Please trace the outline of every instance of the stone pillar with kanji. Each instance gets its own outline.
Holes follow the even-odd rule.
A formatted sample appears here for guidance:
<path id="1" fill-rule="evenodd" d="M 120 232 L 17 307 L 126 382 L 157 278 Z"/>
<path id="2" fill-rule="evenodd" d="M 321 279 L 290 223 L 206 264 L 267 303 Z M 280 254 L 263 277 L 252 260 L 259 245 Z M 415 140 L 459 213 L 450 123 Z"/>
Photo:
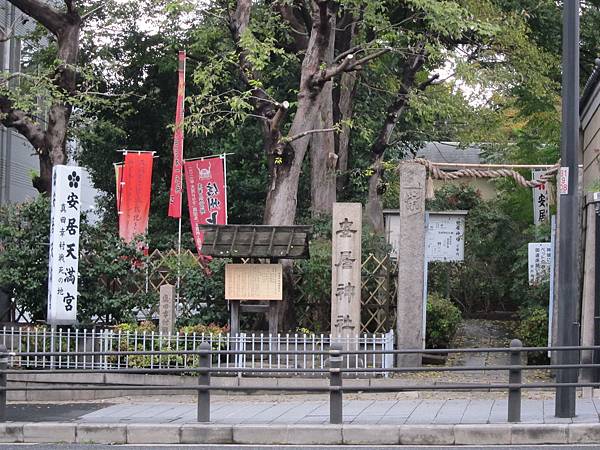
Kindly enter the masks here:
<path id="1" fill-rule="evenodd" d="M 332 238 L 332 284 L 331 307 L 331 330 L 333 337 L 343 343 L 350 343 L 357 339 L 360 333 L 361 317 L 361 245 L 362 223 L 362 205 L 358 203 L 334 203 L 333 207 Z"/>
<path id="2" fill-rule="evenodd" d="M 400 183 L 399 201 L 400 205 L 399 223 L 398 270 L 397 318 L 397 349 L 420 349 L 423 345 L 423 310 L 424 306 L 423 295 L 425 252 L 425 197 L 426 171 L 423 165 L 412 162 L 405 162 L 400 165 L 399 173 Z M 422 358 L 421 354 L 399 354 L 397 358 L 397 366 L 402 367 L 420 366 Z"/>

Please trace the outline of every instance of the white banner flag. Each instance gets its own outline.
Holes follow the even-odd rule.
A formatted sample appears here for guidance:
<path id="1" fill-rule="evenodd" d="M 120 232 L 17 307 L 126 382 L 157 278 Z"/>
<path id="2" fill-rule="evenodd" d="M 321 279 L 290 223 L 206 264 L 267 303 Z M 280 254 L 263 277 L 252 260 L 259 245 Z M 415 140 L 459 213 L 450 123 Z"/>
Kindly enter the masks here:
<path id="1" fill-rule="evenodd" d="M 76 322 L 80 224 L 81 200 L 81 169 L 77 167 L 59 165 L 53 167 L 50 237 L 48 298 L 47 322 L 53 325 L 72 324 Z"/>
<path id="2" fill-rule="evenodd" d="M 544 183 L 543 185 L 533 188 L 533 200 L 534 220 L 534 224 L 537 225 L 545 221 L 549 218 L 549 201 L 548 184 Z M 532 169 L 532 180 L 537 180 L 545 170 L 543 169 Z"/>

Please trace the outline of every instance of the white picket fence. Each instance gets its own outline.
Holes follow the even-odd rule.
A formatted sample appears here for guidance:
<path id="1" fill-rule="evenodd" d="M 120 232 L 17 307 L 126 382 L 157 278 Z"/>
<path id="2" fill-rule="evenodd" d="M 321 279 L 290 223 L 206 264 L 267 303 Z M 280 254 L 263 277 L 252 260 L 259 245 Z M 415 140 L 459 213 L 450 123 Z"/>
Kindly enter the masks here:
<path id="1" fill-rule="evenodd" d="M 9 357 L 9 365 L 13 367 L 29 368 L 86 369 L 181 369 L 198 367 L 198 356 L 193 354 L 168 354 L 167 351 L 197 351 L 203 341 L 210 343 L 213 350 L 261 351 L 265 354 L 222 354 L 213 356 L 212 365 L 217 368 L 240 369 L 238 373 L 244 373 L 244 369 L 267 369 L 271 368 L 292 370 L 297 369 L 327 369 L 327 354 L 315 354 L 309 353 L 328 351 L 331 341 L 331 335 L 325 334 L 270 334 L 243 333 L 237 336 L 226 334 L 182 334 L 166 335 L 154 332 L 128 332 L 109 330 L 60 330 L 53 332 L 45 328 L 37 329 L 14 327 L 0 328 L 0 342 L 17 355 Z M 364 334 L 357 338 L 347 338 L 341 342 L 345 348 L 363 351 L 394 350 L 394 332 L 382 334 Z M 393 367 L 393 354 L 371 354 L 351 355 L 344 358 L 346 368 L 356 368 L 359 375 L 362 367 L 382 369 L 368 374 L 388 375 L 386 369 Z M 164 351 L 159 355 L 102 355 L 101 352 L 132 351 Z M 51 352 L 59 355 L 19 355 L 27 352 L 42 353 Z M 93 352 L 98 354 L 86 355 L 69 355 L 68 352 Z M 305 354 L 277 354 L 281 351 L 289 352 L 294 351 L 309 352 Z M 261 374 L 275 375 L 275 371 Z"/>

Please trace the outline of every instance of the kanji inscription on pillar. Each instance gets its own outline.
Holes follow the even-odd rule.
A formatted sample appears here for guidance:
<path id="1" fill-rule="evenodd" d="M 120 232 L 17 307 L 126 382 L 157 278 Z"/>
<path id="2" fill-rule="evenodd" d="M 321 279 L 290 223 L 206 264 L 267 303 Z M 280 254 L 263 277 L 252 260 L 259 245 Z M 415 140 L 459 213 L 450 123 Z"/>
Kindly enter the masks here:
<path id="1" fill-rule="evenodd" d="M 358 203 L 334 203 L 333 210 L 332 253 L 332 287 L 331 310 L 331 329 L 333 337 L 344 338 L 358 337 L 360 330 L 361 284 L 361 245 L 362 223 L 362 205 Z"/>

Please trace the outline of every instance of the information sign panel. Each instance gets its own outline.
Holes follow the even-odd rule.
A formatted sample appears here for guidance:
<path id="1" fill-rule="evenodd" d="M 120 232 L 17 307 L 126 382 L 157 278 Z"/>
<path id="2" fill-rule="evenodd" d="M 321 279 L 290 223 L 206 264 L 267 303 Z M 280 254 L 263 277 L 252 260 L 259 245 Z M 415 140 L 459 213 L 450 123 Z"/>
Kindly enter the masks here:
<path id="1" fill-rule="evenodd" d="M 282 286 L 282 264 L 227 264 L 225 268 L 225 296 L 226 300 L 282 300 L 283 293 Z"/>
<path id="2" fill-rule="evenodd" d="M 552 259 L 552 243 L 528 243 L 528 277 L 530 285 L 535 285 L 549 278 Z"/>
<path id="3" fill-rule="evenodd" d="M 464 258 L 464 238 L 465 216 L 464 212 L 456 212 L 454 213 L 428 213 L 428 220 L 426 234 L 426 248 L 425 255 L 427 261 L 442 261 L 446 262 L 457 261 L 462 261 Z"/>

